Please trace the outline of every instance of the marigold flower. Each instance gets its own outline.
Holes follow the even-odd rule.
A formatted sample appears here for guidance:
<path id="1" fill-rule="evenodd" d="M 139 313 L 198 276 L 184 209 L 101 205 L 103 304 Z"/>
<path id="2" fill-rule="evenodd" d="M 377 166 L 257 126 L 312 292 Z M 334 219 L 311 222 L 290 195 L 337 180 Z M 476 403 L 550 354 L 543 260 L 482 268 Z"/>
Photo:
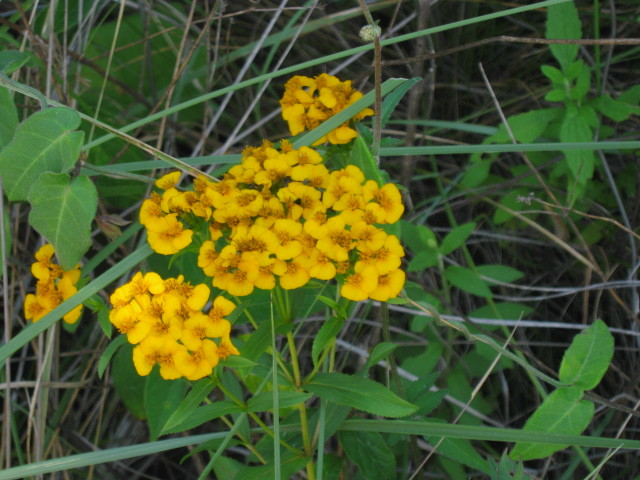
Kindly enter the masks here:
<path id="1" fill-rule="evenodd" d="M 306 130 L 310 130 L 358 100 L 362 98 L 362 94 L 352 88 L 351 81 L 342 82 L 336 77 L 324 73 L 312 79 L 302 76 L 293 76 L 285 85 L 285 91 L 280 101 L 283 119 L 287 122 L 292 135 L 296 135 Z M 328 141 L 334 144 L 342 144 L 347 143 L 357 136 L 357 132 L 349 126 L 349 121 L 320 139 L 315 143 L 319 144 Z M 352 122 L 374 114 L 372 109 L 366 108 L 353 117 Z"/>
<path id="2" fill-rule="evenodd" d="M 183 225 L 177 218 L 177 214 L 174 213 L 157 219 L 147 224 L 148 237 L 148 241 L 153 250 L 160 254 L 167 255 L 173 254 L 178 252 L 190 244 L 192 240 L 193 231 L 188 229 L 184 229 Z"/>
<path id="3" fill-rule="evenodd" d="M 354 301 L 359 301 L 366 300 L 372 292 L 376 289 L 378 282 L 378 276 L 373 268 L 369 268 L 360 272 L 356 272 L 348 276 L 341 288 L 341 295 L 344 297 Z"/>

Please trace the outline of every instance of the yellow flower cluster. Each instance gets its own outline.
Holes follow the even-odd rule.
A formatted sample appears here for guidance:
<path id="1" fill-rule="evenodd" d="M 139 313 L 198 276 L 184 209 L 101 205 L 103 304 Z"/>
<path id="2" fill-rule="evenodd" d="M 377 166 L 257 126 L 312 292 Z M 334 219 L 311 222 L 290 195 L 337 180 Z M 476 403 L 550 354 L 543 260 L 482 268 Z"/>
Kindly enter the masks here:
<path id="1" fill-rule="evenodd" d="M 35 294 L 28 294 L 25 299 L 24 306 L 25 319 L 36 322 L 59 305 L 77 292 L 76 286 L 81 274 L 79 266 L 66 272 L 58 265 L 51 261 L 54 254 L 54 249 L 52 245 L 46 244 L 35 253 L 36 262 L 32 264 L 31 269 L 32 274 L 37 280 Z M 80 318 L 82 311 L 82 305 L 79 305 L 62 317 L 68 324 L 74 324 Z"/>
<path id="2" fill-rule="evenodd" d="M 110 298 L 113 308 L 110 312 L 110 320 L 120 333 L 126 334 L 128 341 L 135 346 L 133 353 L 133 363 L 140 376 L 147 376 L 155 365 L 159 363 L 161 376 L 166 379 L 175 379 L 183 376 L 190 380 L 197 380 L 209 375 L 220 360 L 239 353 L 230 340 L 231 323 L 225 318 L 236 308 L 233 303 L 222 297 L 216 297 L 207 315 L 201 312 L 209 300 L 210 290 L 205 284 L 192 286 L 181 277 L 163 280 L 157 273 L 151 272 L 144 275 L 138 272 L 130 282 L 116 289 Z"/>
<path id="3" fill-rule="evenodd" d="M 366 181 L 362 171 L 353 165 L 331 172 L 323 164 L 321 154 L 308 147 L 294 148 L 284 139 L 278 148 L 266 140 L 260 147 L 246 147 L 240 164 L 232 167 L 219 183 L 212 182 L 203 177 L 194 180 L 194 191 L 180 191 L 174 186 L 180 172 L 171 173 L 158 180 L 157 185 L 165 191 L 162 195 L 154 194 L 143 203 L 140 215 L 141 222 L 148 228 L 150 246 L 158 253 L 174 253 L 192 240 L 193 231 L 183 226 L 205 221 L 208 227 L 207 238 L 202 239 L 199 250 L 198 264 L 206 275 L 213 278 L 212 285 L 235 296 L 250 295 L 255 288 L 270 290 L 274 288 L 277 280 L 283 289 L 295 289 L 303 286 L 312 278 L 328 280 L 338 276 L 342 283 L 341 294 L 345 297 L 357 301 L 369 298 L 381 301 L 397 296 L 404 285 L 405 273 L 399 269 L 404 252 L 396 236 L 388 234 L 376 225 L 396 223 L 404 211 L 399 190 L 394 184 L 379 185 L 373 180 Z"/>
<path id="4" fill-rule="evenodd" d="M 280 103 L 282 107 L 282 115 L 284 119 L 288 123 L 291 134 L 296 135 L 306 130 L 311 130 L 358 100 L 364 95 L 360 92 L 353 89 L 350 81 L 342 82 L 336 77 L 324 73 L 313 78 L 302 76 L 293 76 L 285 85 L 285 91 Z M 320 139 L 315 144 L 317 145 L 328 141 L 332 144 L 346 144 L 356 137 L 357 133 L 347 122 Z M 354 116 L 352 120 L 356 121 L 375 114 L 371 108 L 366 108 Z"/>

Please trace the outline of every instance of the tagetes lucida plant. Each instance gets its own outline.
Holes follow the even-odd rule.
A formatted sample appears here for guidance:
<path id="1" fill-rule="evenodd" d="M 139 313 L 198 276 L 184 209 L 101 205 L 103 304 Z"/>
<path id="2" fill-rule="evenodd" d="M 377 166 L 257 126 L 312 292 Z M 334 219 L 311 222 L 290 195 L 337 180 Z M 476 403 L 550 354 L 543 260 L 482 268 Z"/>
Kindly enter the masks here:
<path id="1" fill-rule="evenodd" d="M 36 322 L 59 305 L 77 292 L 77 285 L 81 274 L 79 265 L 68 271 L 64 271 L 60 265 L 54 263 L 52 259 L 55 253 L 52 245 L 47 243 L 38 250 L 35 255 L 36 262 L 31 265 L 31 273 L 37 279 L 35 294 L 27 294 L 24 303 L 24 314 L 26 319 Z M 76 323 L 82 314 L 83 305 L 79 305 L 63 316 L 63 320 L 70 325 Z"/>
<path id="2" fill-rule="evenodd" d="M 295 289 L 305 286 L 311 279 L 326 281 L 337 279 L 342 297 L 353 301 L 372 300 L 385 301 L 398 295 L 404 286 L 405 274 L 400 268 L 404 252 L 398 238 L 380 227 L 397 222 L 404 211 L 399 190 L 394 184 L 379 185 L 375 180 L 368 180 L 360 169 L 353 165 L 330 171 L 318 150 L 305 146 L 295 149 L 287 139 L 275 144 L 265 140 L 259 147 L 249 146 L 243 150 L 241 163 L 231 168 L 217 183 L 199 175 L 188 188 L 178 188 L 181 172 L 170 172 L 155 182 L 158 190 L 142 203 L 139 221 L 146 227 L 148 243 L 159 254 L 172 255 L 197 245 L 198 265 L 211 280 L 211 286 L 235 297 L 249 296 L 254 290 Z M 220 295 L 207 315 L 200 311 L 208 302 L 210 291 L 208 285 L 191 286 L 181 278 L 164 280 L 151 271 L 145 275 L 139 274 L 112 295 L 111 323 L 135 346 L 133 357 L 137 372 L 145 376 L 156 363 L 164 379 L 184 377 L 194 380 L 210 374 L 220 358 L 238 354 L 230 339 L 230 323 L 223 318 L 233 310 L 231 302 Z M 348 83 L 325 74 L 314 78 L 294 77 L 287 83 L 281 104 L 292 135 L 311 129 L 363 96 Z M 352 123 L 374 112 L 366 108 L 350 121 L 331 132 L 319 142 L 346 144 L 357 135 Z"/>

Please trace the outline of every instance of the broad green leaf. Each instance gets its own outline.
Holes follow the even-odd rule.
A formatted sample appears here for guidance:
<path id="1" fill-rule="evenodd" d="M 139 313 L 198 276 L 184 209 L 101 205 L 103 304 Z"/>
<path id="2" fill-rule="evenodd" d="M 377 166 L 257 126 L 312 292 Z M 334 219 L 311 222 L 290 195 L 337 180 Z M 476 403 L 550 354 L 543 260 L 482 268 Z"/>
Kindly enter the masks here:
<path id="1" fill-rule="evenodd" d="M 305 385 L 305 389 L 321 398 L 340 404 L 345 405 L 380 416 L 396 418 L 409 415 L 416 411 L 417 407 L 400 398 L 382 385 L 369 379 L 338 373 L 322 373 L 315 376 L 311 382 Z"/>
<path id="2" fill-rule="evenodd" d="M 126 335 L 119 335 L 109 344 L 100 357 L 98 365 L 98 375 L 101 379 L 111 359 L 116 352 L 122 345 L 126 343 Z"/>
<path id="3" fill-rule="evenodd" d="M 476 227 L 476 222 L 468 222 L 453 229 L 446 235 L 441 244 L 439 251 L 441 255 L 445 256 L 451 253 L 463 245 Z"/>
<path id="4" fill-rule="evenodd" d="M 229 480 L 234 480 L 239 473 L 241 471 L 245 469 L 246 465 L 232 458 L 224 456 L 220 456 L 215 462 L 213 466 L 213 470 L 215 474 L 215 478 Z"/>
<path id="5" fill-rule="evenodd" d="M 76 163 L 83 141 L 84 133 L 80 131 L 74 131 L 80 124 L 80 118 L 74 110 L 63 107 L 45 109 L 34 114 L 19 125 L 16 129 L 13 139 L 0 153 L 0 173 L 2 177 L 7 195 L 11 201 L 25 201 L 32 186 L 43 172 L 49 172 L 60 173 L 69 171 Z"/>
<path id="6" fill-rule="evenodd" d="M 629 118 L 634 112 L 634 108 L 628 104 L 619 100 L 615 100 L 608 95 L 603 95 L 592 101 L 590 105 L 607 117 L 617 122 L 621 122 Z"/>
<path id="7" fill-rule="evenodd" d="M 150 432 L 150 441 L 156 440 L 161 433 L 168 420 L 184 400 L 188 382 L 183 379 L 171 380 L 165 380 L 160 375 L 156 367 L 146 378 L 144 394 L 144 402 L 148 425 Z"/>
<path id="8" fill-rule="evenodd" d="M 428 228 L 423 225 L 415 225 L 405 220 L 401 220 L 401 237 L 404 244 L 408 245 L 415 254 L 427 249 L 436 250 L 438 246 L 435 234 Z"/>
<path id="9" fill-rule="evenodd" d="M 384 100 L 382 104 L 381 121 L 381 128 L 385 127 L 390 116 L 397 106 L 400 101 L 412 86 L 413 86 L 423 79 L 419 77 L 408 79 L 408 80 L 388 95 Z"/>
<path id="10" fill-rule="evenodd" d="M 373 180 L 381 186 L 386 183 L 386 182 L 370 151 L 362 137 L 358 136 L 355 140 L 350 155 L 350 164 L 357 166 L 363 172 L 366 179 L 369 180 Z"/>
<path id="11" fill-rule="evenodd" d="M 239 472 L 235 478 L 235 480 L 273 480 L 275 477 L 275 469 L 272 461 L 267 464 L 267 465 L 255 467 L 247 467 Z M 294 456 L 292 453 L 287 451 L 281 460 L 280 466 L 281 478 L 286 479 L 292 478 L 294 474 L 304 468 L 308 461 L 308 458 Z"/>
<path id="12" fill-rule="evenodd" d="M 168 432 L 185 421 L 194 410 L 198 408 L 198 407 L 217 385 L 217 382 L 210 378 L 206 378 L 194 383 L 191 389 L 185 398 L 169 417 L 161 430 L 160 435 L 162 435 Z"/>
<path id="13" fill-rule="evenodd" d="M 479 453 L 478 454 L 469 441 L 462 439 L 451 439 L 435 436 L 427 436 L 430 445 L 434 447 L 440 442 L 437 448 L 437 452 L 455 461 L 460 464 L 466 465 L 476 471 L 487 473 L 489 472 L 489 468 L 486 462 Z"/>
<path id="14" fill-rule="evenodd" d="M 565 77 L 563 73 L 555 67 L 547 65 L 542 65 L 541 68 L 542 73 L 554 83 L 562 85 L 564 82 Z"/>
<path id="15" fill-rule="evenodd" d="M 572 0 L 568 2 L 552 5 L 547 8 L 548 16 L 546 24 L 546 39 L 578 39 L 582 38 L 582 34 L 580 21 L 578 12 Z M 579 45 L 563 45 L 555 44 L 550 46 L 551 51 L 563 70 L 567 70 L 575 59 L 579 49 Z"/>
<path id="16" fill-rule="evenodd" d="M 396 478 L 396 463 L 395 456 L 381 435 L 376 432 L 350 432 L 344 431 L 339 433 L 340 442 L 349 460 L 357 465 L 363 477 L 368 480 L 388 480 Z"/>
<path id="17" fill-rule="evenodd" d="M 476 267 L 477 272 L 481 275 L 491 280 L 494 280 L 500 282 L 509 283 L 517 280 L 525 276 L 522 272 L 514 268 L 504 265 L 482 265 Z"/>
<path id="18" fill-rule="evenodd" d="M 589 424 L 594 414 L 594 404 L 587 400 L 582 400 L 583 390 L 577 387 L 558 388 L 548 396 L 527 421 L 523 427 L 523 431 L 571 434 L 577 435 L 584 431 Z M 512 459 L 521 461 L 544 458 L 570 445 L 567 444 L 546 445 L 518 442 L 509 455 Z"/>
<path id="19" fill-rule="evenodd" d="M 486 282 L 480 278 L 478 274 L 469 269 L 458 266 L 450 266 L 445 269 L 444 274 L 445 278 L 453 285 L 458 288 L 469 293 L 485 298 L 491 298 L 492 294 Z"/>
<path id="20" fill-rule="evenodd" d="M 6 87 L 0 86 L 0 112 L 3 112 L 0 116 L 0 151 L 11 141 L 13 137 L 18 124 L 18 117 L 17 110 L 10 92 Z M 2 174 L 2 170 L 0 170 L 0 174 Z"/>
<path id="21" fill-rule="evenodd" d="M 91 224 L 96 213 L 98 198 L 95 186 L 89 178 L 84 176 L 79 176 L 70 181 L 68 175 L 64 173 L 43 173 L 38 179 L 29 195 L 29 201 L 32 205 L 32 209 L 29 215 L 29 221 L 34 228 L 52 244 L 62 267 L 66 270 L 73 268 L 81 259 L 91 245 Z"/>
<path id="22" fill-rule="evenodd" d="M 183 421 L 171 427 L 167 426 L 163 429 L 162 434 L 176 433 L 195 428 L 196 427 L 225 415 L 244 412 L 241 407 L 230 401 L 216 401 L 216 402 L 197 408 L 190 413 Z"/>
<path id="23" fill-rule="evenodd" d="M 382 360 L 386 358 L 396 349 L 398 345 L 392 342 L 381 342 L 376 345 L 373 350 L 370 354 L 362 370 L 366 373 L 368 370 Z"/>
<path id="24" fill-rule="evenodd" d="M 589 142 L 593 140 L 593 132 L 585 116 L 580 114 L 578 110 L 569 110 L 562 123 L 560 129 L 560 140 L 567 143 L 578 142 Z M 564 152 L 568 166 L 573 176 L 579 184 L 585 184 L 593 175 L 595 161 L 595 157 L 593 151 L 585 150 L 568 150 Z"/>
<path id="25" fill-rule="evenodd" d="M 247 412 L 265 412 L 273 409 L 273 392 L 269 391 L 258 393 L 247 401 Z M 310 394 L 301 392 L 291 391 L 280 391 L 278 393 L 279 409 L 296 406 L 306 401 L 310 396 Z"/>
<path id="26" fill-rule="evenodd" d="M 344 325 L 344 320 L 333 317 L 324 323 L 316 335 L 313 342 L 312 349 L 312 357 L 314 365 L 317 365 L 320 356 L 331 340 L 336 337 Z"/>
<path id="27" fill-rule="evenodd" d="M 116 353 L 113 360 L 111 373 L 112 373 L 113 382 L 116 392 L 129 411 L 136 417 L 140 419 L 146 418 L 146 414 L 144 404 L 144 398 L 145 378 L 140 376 L 135 369 L 132 358 L 132 352 L 133 346 L 126 342 Z"/>
<path id="28" fill-rule="evenodd" d="M 529 306 L 521 304 L 509 302 L 497 302 L 492 305 L 486 305 L 475 310 L 468 314 L 469 318 L 508 319 L 518 320 L 519 319 L 524 318 L 532 312 L 532 308 Z M 483 328 L 491 330 L 491 326 L 484 325 Z"/>
<path id="29" fill-rule="evenodd" d="M 510 130 L 517 142 L 524 143 L 532 143 L 541 136 L 551 121 L 558 117 L 561 110 L 557 108 L 543 109 L 535 110 L 511 116 L 507 119 Z M 502 124 L 496 134 L 485 140 L 492 143 L 512 143 L 511 137 L 504 126 Z"/>
<path id="30" fill-rule="evenodd" d="M 462 186 L 468 189 L 473 189 L 485 182 L 489 175 L 490 169 L 493 161 L 484 159 L 483 160 L 479 160 L 472 163 L 467 167 L 466 167 L 464 175 L 461 181 Z"/>
<path id="31" fill-rule="evenodd" d="M 0 52 L 0 71 L 6 75 L 8 75 L 14 71 L 18 69 L 29 61 L 30 57 L 27 53 L 16 50 L 8 50 Z"/>
<path id="32" fill-rule="evenodd" d="M 416 381 L 410 383 L 406 391 L 407 400 L 419 407 L 415 414 L 421 416 L 426 416 L 438 406 L 446 395 L 447 391 L 443 389 L 442 390 L 432 391 L 431 388 L 435 381 L 439 376 L 439 372 L 435 372 L 421 377 Z"/>
<path id="33" fill-rule="evenodd" d="M 412 258 L 407 268 L 408 272 L 422 271 L 426 269 L 434 266 L 438 264 L 439 259 L 440 255 L 436 249 L 430 249 L 428 250 L 420 251 Z"/>
<path id="34" fill-rule="evenodd" d="M 596 320 L 591 326 L 575 337 L 563 357 L 559 372 L 559 381 L 587 390 L 595 388 L 599 383 L 609 367 L 614 351 L 614 339 L 603 320 Z"/>
<path id="35" fill-rule="evenodd" d="M 9 257 L 12 247 L 12 243 L 10 215 L 8 209 L 4 209 L 1 213 L 0 221 L 4 221 L 5 241 L 5 248 L 4 255 L 0 255 L 0 279 L 3 274 L 3 259 Z"/>

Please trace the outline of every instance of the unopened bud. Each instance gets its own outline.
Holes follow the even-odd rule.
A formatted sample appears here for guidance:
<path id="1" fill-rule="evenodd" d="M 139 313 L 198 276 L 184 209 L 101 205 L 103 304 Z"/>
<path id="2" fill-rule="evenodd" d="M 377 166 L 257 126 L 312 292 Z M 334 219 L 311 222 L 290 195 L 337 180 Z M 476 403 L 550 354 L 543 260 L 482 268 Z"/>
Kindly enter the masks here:
<path id="1" fill-rule="evenodd" d="M 381 35 L 381 28 L 377 25 L 366 25 L 360 29 L 359 34 L 362 40 L 366 42 L 372 42 L 376 38 Z"/>

